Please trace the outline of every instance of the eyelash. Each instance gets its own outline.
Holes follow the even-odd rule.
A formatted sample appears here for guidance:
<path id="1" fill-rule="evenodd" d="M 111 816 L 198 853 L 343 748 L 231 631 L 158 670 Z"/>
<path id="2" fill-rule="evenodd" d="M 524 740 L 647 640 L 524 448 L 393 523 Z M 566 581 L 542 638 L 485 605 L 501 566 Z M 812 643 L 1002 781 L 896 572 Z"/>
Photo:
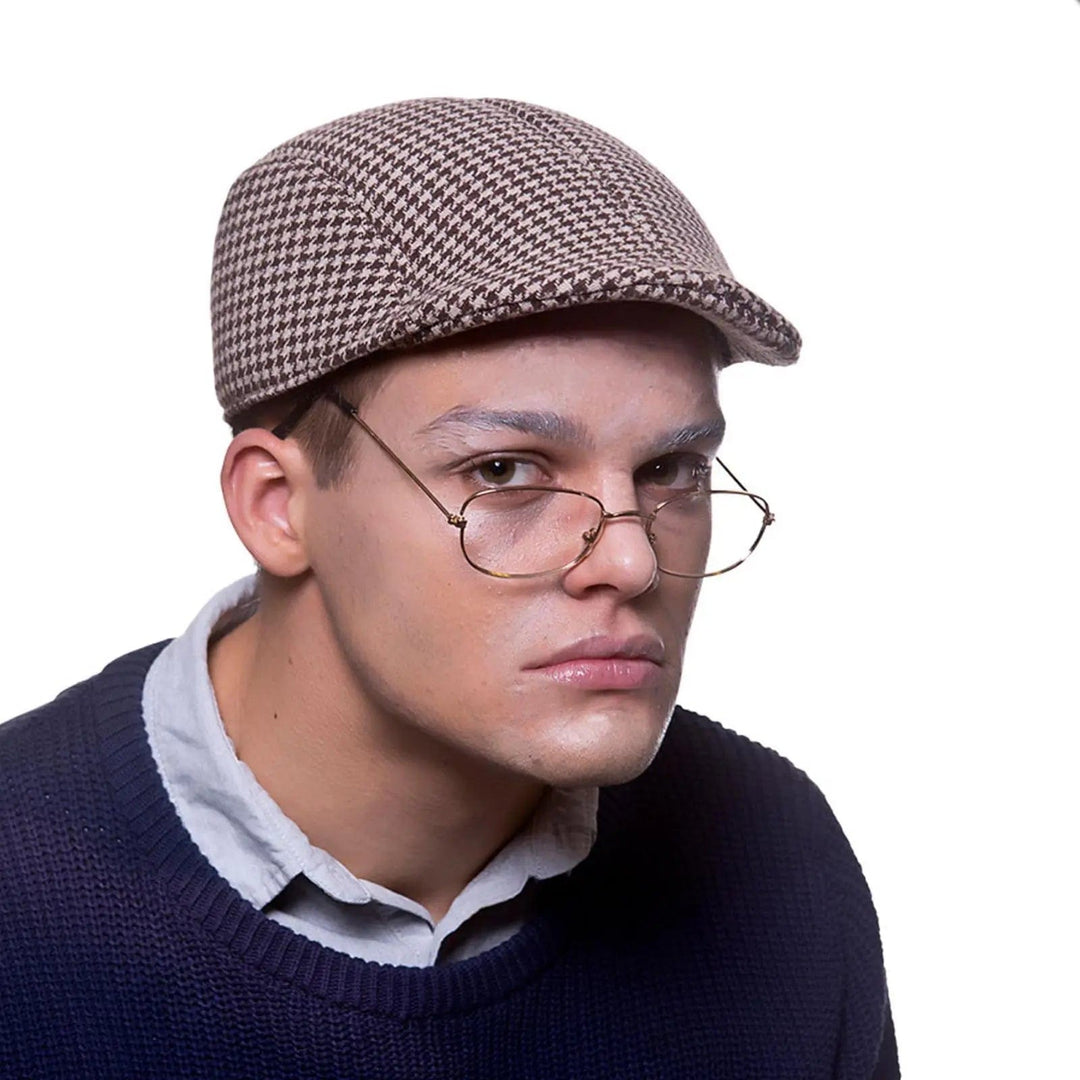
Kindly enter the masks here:
<path id="1" fill-rule="evenodd" d="M 493 454 L 480 458 L 474 459 L 466 463 L 462 470 L 463 475 L 474 482 L 477 488 L 504 486 L 519 486 L 510 484 L 498 485 L 478 475 L 483 467 L 498 462 L 541 469 L 537 462 L 522 456 L 510 454 Z M 534 481 L 543 487 L 549 484 L 549 480 Z"/>
<path id="2" fill-rule="evenodd" d="M 673 452 L 650 460 L 638 469 L 637 473 L 657 464 L 673 462 L 688 469 L 690 482 L 676 488 L 674 485 L 662 485 L 666 490 L 686 490 L 700 486 L 711 474 L 711 459 L 696 454 Z M 484 466 L 498 462 L 539 469 L 543 468 L 535 461 L 523 456 L 506 453 L 489 455 L 469 461 L 462 467 L 462 474 L 474 482 L 477 488 L 522 486 L 514 483 L 497 484 L 483 478 L 478 474 Z M 549 478 L 530 482 L 539 486 L 558 486 Z"/>

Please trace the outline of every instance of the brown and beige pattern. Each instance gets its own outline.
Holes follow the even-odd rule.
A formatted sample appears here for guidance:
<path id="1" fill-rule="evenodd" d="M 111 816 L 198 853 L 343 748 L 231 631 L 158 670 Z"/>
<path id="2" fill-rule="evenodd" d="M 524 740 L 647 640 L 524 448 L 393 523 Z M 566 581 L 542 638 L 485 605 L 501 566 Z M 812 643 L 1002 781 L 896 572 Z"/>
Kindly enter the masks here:
<path id="1" fill-rule="evenodd" d="M 798 358 L 800 336 L 781 315 L 734 279 L 718 247 L 692 206 L 667 178 L 622 142 L 568 115 L 514 100 L 441 98 L 406 101 L 368 110 L 314 129 L 282 144 L 241 175 L 228 194 L 215 243 L 212 296 L 216 388 L 226 418 L 375 351 L 431 341 L 470 328 L 549 309 L 628 300 L 662 302 L 695 311 L 721 330 L 731 352 L 720 363 L 749 359 L 771 364 L 787 364 Z"/>

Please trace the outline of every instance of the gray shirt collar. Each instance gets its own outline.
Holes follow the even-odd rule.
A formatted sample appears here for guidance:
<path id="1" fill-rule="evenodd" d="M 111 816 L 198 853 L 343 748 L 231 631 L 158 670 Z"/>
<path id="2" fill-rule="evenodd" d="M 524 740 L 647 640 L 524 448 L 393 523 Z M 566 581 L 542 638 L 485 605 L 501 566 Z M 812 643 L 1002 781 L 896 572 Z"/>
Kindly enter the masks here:
<path id="1" fill-rule="evenodd" d="M 286 816 L 235 753 L 218 712 L 207 664 L 207 644 L 215 628 L 238 623 L 255 611 L 255 577 L 246 578 L 222 590 L 202 609 L 186 632 L 168 645 L 153 663 L 144 686 L 143 707 L 151 749 L 169 796 L 188 832 L 213 866 L 246 899 L 259 909 L 271 905 L 300 874 L 328 900 L 347 905 L 378 903 L 428 922 L 438 936 L 433 946 L 485 909 L 519 895 L 530 879 L 545 879 L 568 871 L 584 859 L 595 840 L 598 789 L 550 790 L 524 828 L 471 880 L 436 928 L 422 905 L 376 883 L 357 878 L 330 854 L 311 844 L 301 829 Z"/>

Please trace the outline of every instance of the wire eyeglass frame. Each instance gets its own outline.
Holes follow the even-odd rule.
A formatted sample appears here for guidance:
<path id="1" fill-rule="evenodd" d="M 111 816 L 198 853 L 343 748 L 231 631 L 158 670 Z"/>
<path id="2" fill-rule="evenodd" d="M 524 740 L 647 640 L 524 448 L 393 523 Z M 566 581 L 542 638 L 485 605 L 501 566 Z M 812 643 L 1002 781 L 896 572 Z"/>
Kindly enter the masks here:
<path id="1" fill-rule="evenodd" d="M 681 492 L 660 503 L 649 513 L 635 510 L 609 512 L 597 497 L 588 492 L 553 486 L 517 485 L 512 488 L 491 487 L 475 492 L 466 499 L 457 513 L 449 510 L 437 496 L 359 414 L 359 409 L 331 385 L 304 397 L 280 424 L 272 428 L 272 434 L 279 439 L 287 438 L 307 411 L 320 399 L 327 400 L 358 425 L 396 464 L 432 502 L 448 524 L 458 530 L 462 554 L 468 564 L 480 573 L 500 579 L 518 579 L 533 578 L 564 572 L 580 564 L 593 551 L 608 521 L 631 517 L 639 518 L 655 551 L 655 539 L 651 527 L 658 513 L 666 506 L 690 495 L 702 495 L 703 491 Z M 480 566 L 471 558 L 465 544 L 466 510 L 479 497 L 504 490 L 562 492 L 587 498 L 597 504 L 600 514 L 597 525 L 582 536 L 585 545 L 579 555 L 563 565 L 535 572 L 509 573 Z M 776 520 L 765 498 L 748 490 L 717 456 L 716 461 L 739 489 L 710 489 L 708 495 L 745 495 L 762 511 L 762 524 L 755 539 L 741 559 L 721 569 L 700 574 L 687 574 L 665 569 L 657 563 L 657 570 L 669 576 L 688 579 L 702 579 L 720 576 L 745 562 L 757 547 L 768 526 Z"/>

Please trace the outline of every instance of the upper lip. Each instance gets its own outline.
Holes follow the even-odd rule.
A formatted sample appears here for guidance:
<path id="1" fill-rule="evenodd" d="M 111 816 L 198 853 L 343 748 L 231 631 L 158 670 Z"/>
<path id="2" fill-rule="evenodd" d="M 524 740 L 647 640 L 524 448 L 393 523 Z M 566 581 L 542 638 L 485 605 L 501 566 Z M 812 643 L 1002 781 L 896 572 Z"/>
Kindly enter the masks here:
<path id="1" fill-rule="evenodd" d="M 646 634 L 639 634 L 623 638 L 604 635 L 597 635 L 583 638 L 559 650 L 532 667 L 543 667 L 581 659 L 615 658 L 632 659 L 645 659 L 661 665 L 664 659 L 664 646 L 659 638 Z"/>

